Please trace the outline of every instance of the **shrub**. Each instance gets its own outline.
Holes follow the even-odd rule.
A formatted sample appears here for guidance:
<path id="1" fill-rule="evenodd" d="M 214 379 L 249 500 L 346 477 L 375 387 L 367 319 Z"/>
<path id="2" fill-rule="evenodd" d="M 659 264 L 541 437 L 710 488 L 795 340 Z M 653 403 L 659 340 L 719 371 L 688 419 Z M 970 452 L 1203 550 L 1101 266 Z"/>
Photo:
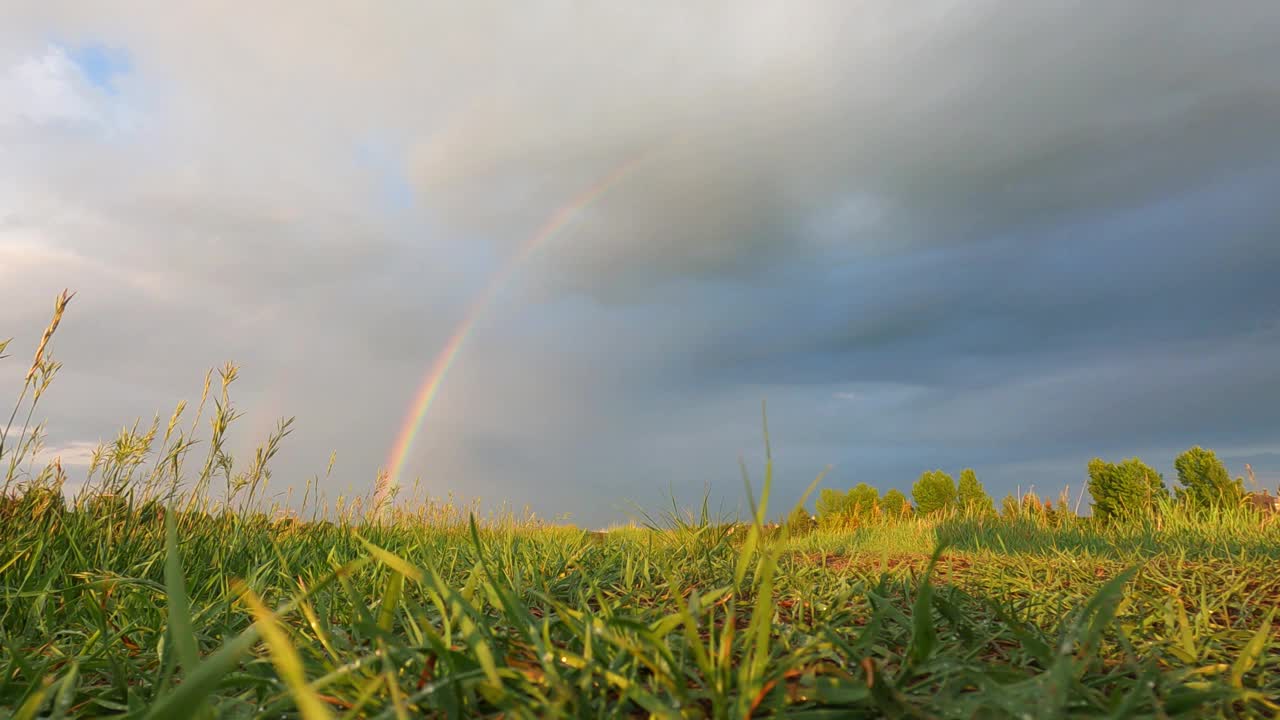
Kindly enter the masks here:
<path id="1" fill-rule="evenodd" d="M 906 496 L 900 491 L 896 489 L 890 489 L 884 495 L 880 502 L 882 511 L 886 517 L 893 519 L 902 518 L 910 513 L 911 507 L 907 500 Z"/>
<path id="2" fill-rule="evenodd" d="M 988 495 L 972 469 L 964 469 L 960 475 L 958 489 L 958 501 L 961 507 L 967 512 L 978 514 L 994 514 L 994 506 L 992 498 Z"/>
<path id="3" fill-rule="evenodd" d="M 823 489 L 817 502 L 818 518 L 825 522 L 835 522 L 852 519 L 864 520 L 873 516 L 878 504 L 878 491 L 873 487 L 865 483 L 861 483 L 844 493 L 830 489 Z"/>
<path id="4" fill-rule="evenodd" d="M 798 506 L 791 512 L 786 521 L 786 525 L 789 532 L 792 536 L 797 536 L 807 534 L 815 529 L 816 523 L 805 506 Z"/>
<path id="5" fill-rule="evenodd" d="M 952 509 L 958 506 L 959 499 L 956 485 L 951 476 L 940 470 L 924 472 L 912 487 L 912 494 L 916 508 L 920 514 L 925 515 L 944 510 Z"/>
<path id="6" fill-rule="evenodd" d="M 860 519 L 870 518 L 875 512 L 880 498 L 877 489 L 865 483 L 860 483 L 848 492 L 848 511 L 851 515 Z"/>
<path id="7" fill-rule="evenodd" d="M 1225 466 L 1213 451 L 1196 446 L 1180 454 L 1175 460 L 1174 464 L 1181 487 L 1176 488 L 1176 494 L 1179 500 L 1195 507 L 1239 507 L 1244 497 L 1243 480 L 1232 480 Z"/>
<path id="8" fill-rule="evenodd" d="M 1014 494 L 1010 493 L 1003 498 L 1001 506 L 1001 516 L 1006 519 L 1013 519 L 1019 517 L 1020 513 L 1020 509 L 1018 500 Z"/>
<path id="9" fill-rule="evenodd" d="M 1136 457 L 1117 463 L 1111 463 L 1095 457 L 1088 465 L 1088 488 L 1093 500 L 1094 516 L 1104 521 L 1133 518 L 1155 512 L 1160 496 L 1168 496 L 1162 475 Z"/>
<path id="10" fill-rule="evenodd" d="M 848 498 L 847 494 L 830 488 L 825 488 L 820 491 L 819 497 L 816 503 L 817 514 L 820 520 L 825 521 L 845 517 Z"/>

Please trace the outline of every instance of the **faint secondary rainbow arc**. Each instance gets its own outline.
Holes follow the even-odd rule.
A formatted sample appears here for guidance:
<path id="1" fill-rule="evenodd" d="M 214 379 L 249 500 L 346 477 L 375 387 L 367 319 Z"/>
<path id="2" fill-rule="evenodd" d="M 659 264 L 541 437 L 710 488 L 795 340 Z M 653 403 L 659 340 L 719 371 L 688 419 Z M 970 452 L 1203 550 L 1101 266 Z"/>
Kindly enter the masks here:
<path id="1" fill-rule="evenodd" d="M 442 350 L 438 353 L 410 405 L 388 459 L 388 479 L 392 486 L 398 485 L 406 461 L 434 399 L 458 354 L 479 318 L 517 268 L 541 245 L 569 224 L 579 213 L 627 176 L 646 159 L 647 155 L 641 155 L 621 165 L 555 212 L 541 228 L 521 245 L 499 270 L 468 309 L 462 320 L 456 327 Z"/>

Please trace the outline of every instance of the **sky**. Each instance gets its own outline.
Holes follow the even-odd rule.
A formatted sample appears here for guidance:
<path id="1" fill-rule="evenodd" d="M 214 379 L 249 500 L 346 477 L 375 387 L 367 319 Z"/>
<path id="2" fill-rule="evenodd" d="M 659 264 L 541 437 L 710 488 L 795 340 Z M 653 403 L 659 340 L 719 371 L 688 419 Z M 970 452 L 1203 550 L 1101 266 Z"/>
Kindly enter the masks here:
<path id="1" fill-rule="evenodd" d="M 599 527 L 708 493 L 726 513 L 744 505 L 740 457 L 759 486 L 763 457 L 761 402 L 767 400 L 777 506 L 790 505 L 825 466 L 825 487 L 908 488 L 923 470 L 974 468 L 996 500 L 1010 491 L 1079 492 L 1089 458 L 1143 457 L 1172 478 L 1172 457 L 1195 443 L 1216 449 L 1236 475 L 1250 462 L 1265 486 L 1280 483 L 1280 25 L 1280 4 L 1240 0 L 1227 12 L 1209 3 L 861 2 L 496 2 L 272 3 L 245 10 L 213 2 L 127 4 L 54 1 L 6 3 L 0 11 L 0 337 L 16 338 L 0 368 L 0 398 L 14 397 L 59 290 L 78 292 L 52 346 L 64 368 L 37 413 L 73 482 L 83 478 L 89 449 L 125 426 L 198 399 L 206 370 L 232 360 L 243 366 L 231 397 L 243 413 L 230 445 L 243 462 L 281 416 L 298 418 L 274 463 L 273 492 L 320 475 L 337 452 L 326 492 L 364 494 L 387 466 L 425 378 L 470 321 L 404 459 L 403 483 Z"/>

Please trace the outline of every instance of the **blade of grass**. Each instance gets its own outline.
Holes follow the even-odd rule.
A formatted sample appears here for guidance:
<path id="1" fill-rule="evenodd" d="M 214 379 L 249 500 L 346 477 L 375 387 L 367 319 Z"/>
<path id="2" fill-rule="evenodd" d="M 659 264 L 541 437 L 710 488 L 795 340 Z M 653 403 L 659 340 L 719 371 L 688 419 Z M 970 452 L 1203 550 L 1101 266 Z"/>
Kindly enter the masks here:
<path id="1" fill-rule="evenodd" d="M 243 585 L 239 589 L 242 598 L 250 608 L 257 621 L 256 626 L 270 649 L 272 662 L 289 688 L 299 712 L 305 720 L 327 720 L 333 716 L 329 709 L 309 686 L 301 658 L 275 615 L 249 587 Z"/>
<path id="2" fill-rule="evenodd" d="M 169 636 L 175 647 L 180 665 L 185 672 L 190 672 L 195 669 L 199 662 L 197 643 L 191 618 L 189 599 L 186 589 L 178 543 L 176 525 L 173 509 L 165 513 L 165 522 L 166 534 L 165 583 L 168 601 L 168 620 Z"/>

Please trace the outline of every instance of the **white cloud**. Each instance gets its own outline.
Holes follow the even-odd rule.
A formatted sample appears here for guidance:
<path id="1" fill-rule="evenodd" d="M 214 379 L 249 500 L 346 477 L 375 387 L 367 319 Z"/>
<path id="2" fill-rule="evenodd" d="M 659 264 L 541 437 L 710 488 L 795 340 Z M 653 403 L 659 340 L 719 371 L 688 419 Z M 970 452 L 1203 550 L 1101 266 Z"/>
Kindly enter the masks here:
<path id="1" fill-rule="evenodd" d="M 48 240 L 41 240 L 39 233 L 21 228 L 6 229 L 0 225 L 0 278 L 10 282 L 25 289 L 39 288 L 46 290 L 61 281 L 66 285 L 78 287 L 123 286 L 139 291 L 153 301 L 161 302 L 177 298 L 187 285 L 182 277 L 163 272 L 113 263 L 106 259 L 92 256 L 76 250 L 58 246 Z M 0 318 L 10 317 L 8 313 L 0 312 Z"/>
<path id="2" fill-rule="evenodd" d="M 37 466 L 42 467 L 57 460 L 65 467 L 86 468 L 91 464 L 94 452 L 99 446 L 99 442 L 83 441 L 73 441 L 43 448 L 35 455 L 34 460 Z"/>
<path id="3" fill-rule="evenodd" d="M 103 115 L 93 101 L 91 89 L 84 80 L 78 68 L 62 48 L 50 45 L 41 55 L 22 58 L 0 73 L 0 125 L 26 123 L 37 125 L 63 124 L 74 125 L 101 123 Z"/>
<path id="4" fill-rule="evenodd" d="M 56 137 L 59 132 L 70 132 L 108 140 L 118 140 L 145 128 L 147 117 L 130 93 L 108 93 L 91 83 L 63 46 L 49 45 L 39 51 L 9 59 L 7 67 L 0 55 L 0 151 L 4 150 L 6 138 L 29 141 L 34 137 Z"/>

